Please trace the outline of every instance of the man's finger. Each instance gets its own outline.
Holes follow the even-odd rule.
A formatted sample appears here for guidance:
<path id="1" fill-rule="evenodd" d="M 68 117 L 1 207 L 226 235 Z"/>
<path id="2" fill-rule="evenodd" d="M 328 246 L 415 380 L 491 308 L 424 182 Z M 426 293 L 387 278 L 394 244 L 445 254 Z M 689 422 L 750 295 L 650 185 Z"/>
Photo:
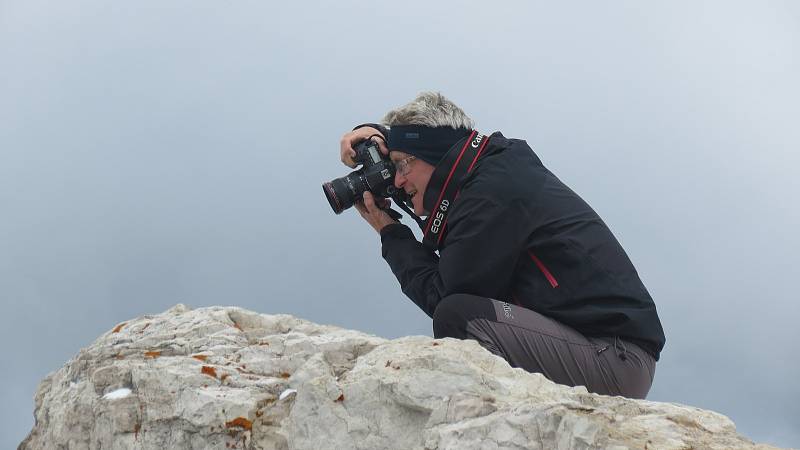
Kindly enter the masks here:
<path id="1" fill-rule="evenodd" d="M 352 147 L 352 142 L 351 137 L 349 133 L 342 137 L 340 144 L 340 158 L 343 163 L 348 166 L 352 168 L 356 166 L 354 159 L 355 155 L 355 151 Z"/>
<path id="2" fill-rule="evenodd" d="M 341 160 L 345 165 L 351 168 L 355 168 L 356 166 L 355 160 L 353 159 L 355 155 L 354 152 L 352 154 L 348 153 L 342 153 Z"/>
<path id="3" fill-rule="evenodd" d="M 364 204 L 368 213 L 372 213 L 376 208 L 375 202 L 373 197 L 371 193 L 369 191 L 365 191 L 363 195 Z"/>
<path id="4" fill-rule="evenodd" d="M 378 145 L 380 150 L 384 155 L 388 156 L 389 154 L 389 150 L 383 138 L 379 137 L 376 137 L 372 139 L 377 142 Z"/>
<path id="5" fill-rule="evenodd" d="M 354 206 L 357 210 L 362 216 L 368 213 L 362 201 L 357 201 Z"/>

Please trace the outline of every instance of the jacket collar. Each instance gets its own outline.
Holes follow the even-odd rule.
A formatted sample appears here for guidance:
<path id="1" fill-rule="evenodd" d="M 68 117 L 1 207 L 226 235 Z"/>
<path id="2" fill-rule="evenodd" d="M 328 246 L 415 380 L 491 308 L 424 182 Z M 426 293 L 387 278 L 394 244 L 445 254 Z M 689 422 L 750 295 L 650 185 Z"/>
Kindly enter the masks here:
<path id="1" fill-rule="evenodd" d="M 423 199 L 423 206 L 426 212 L 430 212 L 435 210 L 437 202 L 446 184 L 455 182 L 455 186 L 460 186 L 467 174 L 452 175 L 455 167 L 460 161 L 459 156 L 469 144 L 477 147 L 480 143 L 479 139 L 490 139 L 494 141 L 497 138 L 504 138 L 500 132 L 496 132 L 489 136 L 483 135 L 476 130 L 454 144 L 447 152 L 440 163 L 436 166 L 427 185 Z M 494 146 L 488 143 L 485 151 L 480 155 L 481 157 L 492 152 Z"/>

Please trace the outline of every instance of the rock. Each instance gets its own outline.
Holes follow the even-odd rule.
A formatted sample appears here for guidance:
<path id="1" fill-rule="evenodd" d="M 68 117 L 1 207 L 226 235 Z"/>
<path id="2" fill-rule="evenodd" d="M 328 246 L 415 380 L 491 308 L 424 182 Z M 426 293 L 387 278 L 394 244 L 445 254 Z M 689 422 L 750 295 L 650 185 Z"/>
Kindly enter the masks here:
<path id="1" fill-rule="evenodd" d="M 41 383 L 35 397 L 35 425 L 18 449 L 223 449 L 504 449 L 769 449 L 740 436 L 729 418 L 713 412 L 678 404 L 641 401 L 591 394 L 582 387 L 571 388 L 553 383 L 542 376 L 515 369 L 474 342 L 417 336 L 388 340 L 351 330 L 311 323 L 288 315 L 264 315 L 233 307 L 215 307 L 193 310 L 179 304 L 162 314 L 137 318 L 115 326 Z"/>

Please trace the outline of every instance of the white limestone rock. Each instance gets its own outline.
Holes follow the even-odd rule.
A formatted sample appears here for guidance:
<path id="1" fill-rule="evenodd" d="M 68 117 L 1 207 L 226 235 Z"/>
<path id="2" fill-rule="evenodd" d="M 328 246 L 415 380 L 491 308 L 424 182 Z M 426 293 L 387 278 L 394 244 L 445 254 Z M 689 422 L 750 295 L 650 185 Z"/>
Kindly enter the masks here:
<path id="1" fill-rule="evenodd" d="M 733 422 L 720 414 L 687 406 L 589 394 L 583 387 L 571 388 L 552 383 L 542 376 L 515 369 L 474 342 L 416 336 L 390 340 L 331 326 L 319 325 L 287 315 L 264 315 L 233 307 L 191 309 L 180 304 L 159 315 L 142 317 L 117 325 L 40 383 L 35 399 L 35 426 L 18 449 L 179 449 L 406 449 L 691 449 L 767 449 L 772 447 L 755 444 L 737 433 Z"/>

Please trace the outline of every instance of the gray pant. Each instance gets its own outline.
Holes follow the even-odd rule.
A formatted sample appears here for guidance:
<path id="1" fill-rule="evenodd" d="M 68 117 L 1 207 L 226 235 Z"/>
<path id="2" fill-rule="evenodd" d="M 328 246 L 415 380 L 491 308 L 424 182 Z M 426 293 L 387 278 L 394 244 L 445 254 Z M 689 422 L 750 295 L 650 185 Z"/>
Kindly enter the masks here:
<path id="1" fill-rule="evenodd" d="M 655 361 L 653 357 L 634 343 L 613 337 L 585 337 L 574 329 L 526 308 L 500 301 L 466 294 L 455 294 L 447 297 L 440 302 L 433 317 L 434 336 L 438 338 L 449 337 L 477 340 L 483 347 L 506 360 L 513 367 L 519 367 L 531 372 L 541 373 L 554 382 L 571 386 L 583 385 L 591 392 L 608 395 L 619 395 L 631 398 L 644 399 L 649 391 L 655 373 Z"/>

